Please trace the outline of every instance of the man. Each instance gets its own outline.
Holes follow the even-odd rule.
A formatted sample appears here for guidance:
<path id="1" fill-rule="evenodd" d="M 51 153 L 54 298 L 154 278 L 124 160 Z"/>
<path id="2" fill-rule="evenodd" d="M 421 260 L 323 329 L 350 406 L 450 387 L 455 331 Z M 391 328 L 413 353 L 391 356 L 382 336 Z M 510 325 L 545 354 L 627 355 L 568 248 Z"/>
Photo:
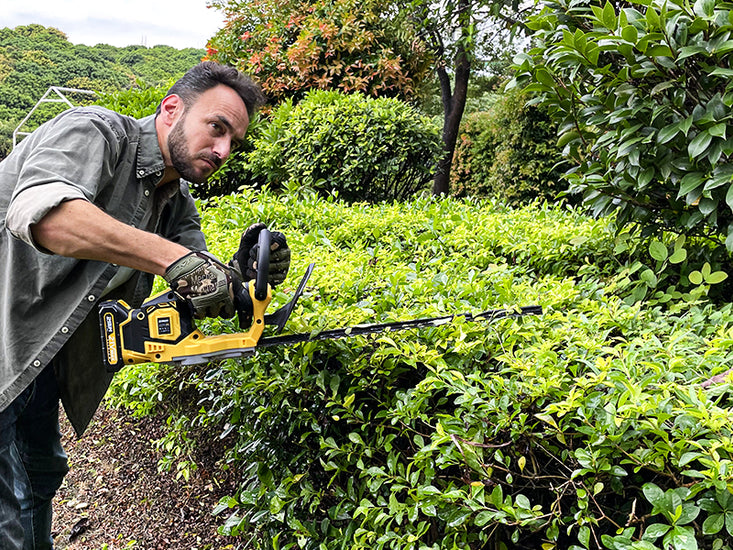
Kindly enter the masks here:
<path id="1" fill-rule="evenodd" d="M 102 299 L 122 298 L 136 308 L 149 293 L 154 275 L 160 275 L 190 303 L 196 317 L 234 315 L 232 286 L 241 283 L 243 264 L 257 253 L 251 247 L 262 224 L 249 228 L 234 261 L 226 266 L 207 253 L 197 211 L 186 182 L 203 183 L 242 141 L 252 116 L 263 99 L 258 87 L 234 69 L 206 61 L 190 70 L 171 88 L 153 116 L 138 121 L 98 107 L 67 110 L 25 139 L 0 166 L 0 550 L 51 549 L 51 501 L 69 467 L 61 445 L 58 421 L 59 398 L 77 435 L 84 432 L 111 381 L 102 364 L 96 304 Z M 280 251 L 270 270 L 271 284 L 283 281 L 289 262 L 289 251 L 280 233 Z"/>

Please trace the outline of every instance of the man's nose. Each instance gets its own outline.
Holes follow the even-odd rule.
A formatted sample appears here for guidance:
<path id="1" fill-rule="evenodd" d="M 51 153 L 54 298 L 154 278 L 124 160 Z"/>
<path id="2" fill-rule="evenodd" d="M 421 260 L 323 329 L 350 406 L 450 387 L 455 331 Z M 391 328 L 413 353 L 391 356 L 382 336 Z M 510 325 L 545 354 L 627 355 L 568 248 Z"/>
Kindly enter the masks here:
<path id="1" fill-rule="evenodd" d="M 213 149 L 213 153 L 223 162 L 227 159 L 231 151 L 231 140 L 227 139 L 221 139 L 217 140 L 215 144 Z"/>

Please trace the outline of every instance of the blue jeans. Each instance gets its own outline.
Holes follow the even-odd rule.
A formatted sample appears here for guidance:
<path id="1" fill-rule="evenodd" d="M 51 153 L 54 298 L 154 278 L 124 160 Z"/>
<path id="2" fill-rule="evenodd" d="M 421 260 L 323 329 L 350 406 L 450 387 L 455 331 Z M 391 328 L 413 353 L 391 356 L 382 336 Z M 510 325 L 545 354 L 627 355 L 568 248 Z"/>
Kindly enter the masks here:
<path id="1" fill-rule="evenodd" d="M 59 394 L 53 368 L 50 364 L 39 375 L 33 383 L 0 414 L 0 550 L 49 550 L 53 548 L 51 533 L 52 511 L 52 500 L 68 470 L 67 457 L 62 448 L 59 426 Z"/>

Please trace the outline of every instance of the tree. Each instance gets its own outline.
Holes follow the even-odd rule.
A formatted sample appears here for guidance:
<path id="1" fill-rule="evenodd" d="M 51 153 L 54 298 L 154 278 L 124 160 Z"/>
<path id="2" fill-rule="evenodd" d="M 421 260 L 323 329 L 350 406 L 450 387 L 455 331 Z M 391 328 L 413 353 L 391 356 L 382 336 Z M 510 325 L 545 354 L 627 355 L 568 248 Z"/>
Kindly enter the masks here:
<path id="1" fill-rule="evenodd" d="M 421 82 L 430 70 L 429 54 L 411 32 L 409 27 L 401 27 L 392 19 L 386 17 L 386 4 L 374 0 L 216 0 L 211 4 L 225 13 L 225 26 L 209 41 L 207 53 L 209 59 L 234 65 L 255 78 L 274 104 L 289 98 L 299 100 L 311 89 L 359 92 L 369 95 L 413 99 Z"/>
<path id="2" fill-rule="evenodd" d="M 599 216 L 614 213 L 619 230 L 628 225 L 652 236 L 670 231 L 687 236 L 700 236 L 733 250 L 733 135 L 730 124 L 733 119 L 733 11 L 730 4 L 714 0 L 698 0 L 695 4 L 680 0 L 643 0 L 633 3 L 592 1 L 583 3 L 555 0 L 546 3 L 541 13 L 527 23 L 535 32 L 538 46 L 519 59 L 517 83 L 538 96 L 535 100 L 549 107 L 560 126 L 559 144 L 576 163 L 568 175 L 572 189 L 583 195 L 585 203 Z"/>
<path id="3" fill-rule="evenodd" d="M 401 10 L 409 15 L 412 22 L 419 30 L 419 35 L 433 53 L 435 61 L 434 68 L 439 84 L 443 109 L 443 139 L 444 155 L 439 163 L 433 185 L 433 194 L 445 194 L 449 191 L 451 167 L 460 126 L 466 103 L 469 82 L 472 72 L 483 70 L 488 64 L 488 60 L 499 56 L 494 48 L 498 43 L 510 47 L 515 30 L 522 31 L 524 27 L 519 24 L 527 7 L 521 7 L 519 0 L 444 0 L 437 4 L 428 0 L 415 0 L 409 3 L 401 3 Z"/>

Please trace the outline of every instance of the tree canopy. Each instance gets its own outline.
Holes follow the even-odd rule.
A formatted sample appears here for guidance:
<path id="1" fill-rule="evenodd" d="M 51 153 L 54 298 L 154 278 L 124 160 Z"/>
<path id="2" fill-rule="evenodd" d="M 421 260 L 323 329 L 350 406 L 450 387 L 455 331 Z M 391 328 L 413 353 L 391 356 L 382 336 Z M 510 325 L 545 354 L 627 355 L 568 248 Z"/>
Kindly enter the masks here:
<path id="1" fill-rule="evenodd" d="M 502 57 L 492 46 L 506 43 L 506 30 L 521 11 L 518 2 L 498 0 L 449 0 L 440 3 L 394 0 L 388 2 L 347 0 L 254 0 L 215 0 L 211 5 L 225 12 L 225 25 L 210 42 L 207 55 L 211 59 L 232 64 L 255 77 L 275 104 L 286 98 L 300 99 L 308 89 L 328 89 L 415 100 L 432 80 L 431 73 L 437 76 L 444 116 L 443 134 L 444 154 L 439 164 L 433 190 L 438 193 L 448 192 L 450 169 L 459 127 L 465 107 L 470 74 L 487 69 L 486 52 Z"/>
<path id="2" fill-rule="evenodd" d="M 424 45 L 415 35 L 411 25 L 401 25 L 393 4 L 367 0 L 335 0 L 326 2 L 319 0 L 258 0 L 245 2 L 238 0 L 218 0 L 211 4 L 225 13 L 225 26 L 210 40 L 207 55 L 210 59 L 234 65 L 257 79 L 274 104 L 288 98 L 299 100 L 308 90 L 315 89 L 360 92 L 370 95 L 412 99 L 430 71 L 430 56 Z"/>

